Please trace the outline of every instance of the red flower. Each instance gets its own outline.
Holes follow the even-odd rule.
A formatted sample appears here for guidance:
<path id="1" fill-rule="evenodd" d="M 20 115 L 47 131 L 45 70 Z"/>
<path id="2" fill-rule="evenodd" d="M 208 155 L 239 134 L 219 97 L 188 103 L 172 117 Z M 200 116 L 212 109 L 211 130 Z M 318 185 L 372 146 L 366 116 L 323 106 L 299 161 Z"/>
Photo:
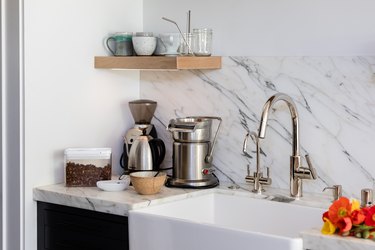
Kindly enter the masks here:
<path id="1" fill-rule="evenodd" d="M 350 218 L 349 217 L 345 217 L 337 221 L 337 226 L 339 229 L 339 233 L 342 234 L 348 232 L 349 232 L 352 227 L 352 222 Z"/>
<path id="2" fill-rule="evenodd" d="M 370 207 L 365 207 L 361 208 L 361 209 L 365 216 L 367 216 L 367 215 L 369 211 Z"/>
<path id="3" fill-rule="evenodd" d="M 336 225 L 341 219 L 348 217 L 350 217 L 351 213 L 351 204 L 349 200 L 345 197 L 341 197 L 340 199 L 335 201 L 330 207 L 328 213 L 329 218 L 333 224 L 338 227 L 340 226 Z"/>
<path id="4" fill-rule="evenodd" d="M 325 218 L 328 219 L 329 219 L 328 211 L 327 211 L 323 213 L 322 218 L 323 222 L 327 221 L 325 219 Z"/>
<path id="5" fill-rule="evenodd" d="M 367 239 L 371 239 L 375 240 L 375 205 L 368 207 L 360 208 L 359 202 L 356 200 L 349 201 L 346 197 L 342 197 L 338 200 L 333 202 L 329 208 L 328 212 L 323 213 L 322 217 L 324 224 L 321 230 L 322 233 L 327 235 L 334 234 L 338 234 L 342 236 L 354 236 L 360 238 Z"/>
<path id="6" fill-rule="evenodd" d="M 375 226 L 375 206 L 372 206 L 371 208 L 366 211 L 365 225 L 366 224 L 368 226 Z"/>
<path id="7" fill-rule="evenodd" d="M 361 210 L 356 210 L 351 213 L 352 224 L 353 223 L 354 225 L 358 225 L 362 223 L 364 222 L 362 221 L 364 221 L 366 217 L 363 211 Z"/>

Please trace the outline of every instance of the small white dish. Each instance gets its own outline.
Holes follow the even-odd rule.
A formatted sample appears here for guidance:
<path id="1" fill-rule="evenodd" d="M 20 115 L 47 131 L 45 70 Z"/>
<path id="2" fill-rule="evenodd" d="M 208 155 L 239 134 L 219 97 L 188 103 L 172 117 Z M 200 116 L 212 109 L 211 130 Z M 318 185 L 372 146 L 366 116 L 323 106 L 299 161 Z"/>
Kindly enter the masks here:
<path id="1" fill-rule="evenodd" d="M 99 181 L 96 183 L 97 187 L 105 191 L 107 191 L 112 192 L 125 190 L 129 186 L 130 182 L 130 178 L 128 176 L 121 180 L 113 180 Z"/>

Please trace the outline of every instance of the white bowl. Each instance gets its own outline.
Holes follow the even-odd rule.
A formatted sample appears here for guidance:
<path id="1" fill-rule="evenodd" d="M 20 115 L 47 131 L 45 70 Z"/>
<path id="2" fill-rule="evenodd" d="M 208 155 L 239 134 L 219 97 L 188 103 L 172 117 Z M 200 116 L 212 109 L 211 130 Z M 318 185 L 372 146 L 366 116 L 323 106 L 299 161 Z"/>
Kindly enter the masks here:
<path id="1" fill-rule="evenodd" d="M 127 175 L 124 179 L 120 180 L 113 180 L 99 181 L 96 183 L 98 188 L 99 188 L 105 191 L 111 191 L 109 192 L 120 191 L 124 190 L 129 187 L 130 181 L 130 179 Z"/>
<path id="2" fill-rule="evenodd" d="M 153 54 L 156 48 L 157 42 L 157 38 L 155 37 L 133 37 L 135 36 L 132 37 L 133 47 L 137 55 L 142 56 L 148 56 Z"/>

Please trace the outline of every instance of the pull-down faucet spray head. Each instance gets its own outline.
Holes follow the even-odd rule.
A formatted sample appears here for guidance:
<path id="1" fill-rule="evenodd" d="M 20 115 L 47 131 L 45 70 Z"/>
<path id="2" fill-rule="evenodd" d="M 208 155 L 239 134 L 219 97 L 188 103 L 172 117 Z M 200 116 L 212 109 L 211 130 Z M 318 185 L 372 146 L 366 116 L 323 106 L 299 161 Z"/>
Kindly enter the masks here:
<path id="1" fill-rule="evenodd" d="M 299 130 L 298 115 L 296 106 L 294 102 L 291 97 L 285 94 L 281 93 L 277 93 L 268 99 L 263 108 L 263 110 L 260 122 L 259 133 L 258 137 L 263 139 L 265 138 L 268 119 L 269 114 L 271 109 L 277 101 L 283 100 L 288 106 L 289 110 L 291 114 L 293 130 L 293 134 L 292 143 L 293 149 L 292 156 L 299 156 Z"/>

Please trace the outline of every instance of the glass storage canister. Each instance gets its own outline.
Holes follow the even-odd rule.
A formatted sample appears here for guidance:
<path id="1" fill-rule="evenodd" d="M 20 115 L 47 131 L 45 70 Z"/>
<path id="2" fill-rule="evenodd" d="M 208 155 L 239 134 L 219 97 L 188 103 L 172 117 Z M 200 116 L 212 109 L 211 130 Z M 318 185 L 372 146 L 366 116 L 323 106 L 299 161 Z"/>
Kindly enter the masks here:
<path id="1" fill-rule="evenodd" d="M 212 52 L 212 29 L 208 28 L 205 28 L 201 29 L 193 29 L 193 43 L 192 48 L 194 55 L 199 56 L 211 56 Z"/>
<path id="2" fill-rule="evenodd" d="M 69 148 L 64 150 L 64 165 L 65 185 L 68 187 L 92 187 L 96 186 L 96 182 L 102 180 L 110 180 L 112 171 L 112 154 L 110 148 Z"/>

